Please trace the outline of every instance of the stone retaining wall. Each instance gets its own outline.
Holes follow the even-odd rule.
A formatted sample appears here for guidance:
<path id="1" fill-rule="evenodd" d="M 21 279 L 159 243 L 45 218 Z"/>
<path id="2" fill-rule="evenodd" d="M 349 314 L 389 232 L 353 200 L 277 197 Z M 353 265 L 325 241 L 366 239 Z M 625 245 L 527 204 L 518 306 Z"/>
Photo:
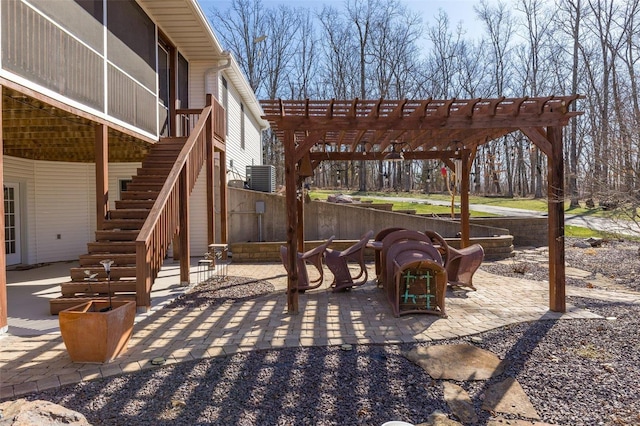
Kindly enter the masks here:
<path id="1" fill-rule="evenodd" d="M 232 254 L 233 263 L 280 262 L 279 252 L 280 247 L 284 242 L 241 242 L 230 244 L 230 250 Z M 471 238 L 471 244 L 478 243 L 482 245 L 485 252 L 485 260 L 495 260 L 504 259 L 513 256 L 513 237 L 509 235 L 496 236 L 498 237 Z M 335 240 L 330 247 L 337 250 L 344 250 L 359 240 Z M 309 241 L 305 242 L 305 250 L 310 250 L 323 242 L 323 239 L 318 241 Z M 460 240 L 453 238 L 446 238 L 447 243 L 456 248 L 460 248 Z M 365 249 L 365 258 L 373 262 L 373 250 Z"/>
<path id="2" fill-rule="evenodd" d="M 520 247 L 524 246 L 543 247 L 548 246 L 548 217 L 533 217 L 502 217 L 470 218 L 472 224 L 488 226 L 497 226 L 508 229 L 510 234 L 514 237 L 513 242 L 514 246 Z"/>
<path id="3" fill-rule="evenodd" d="M 312 201 L 304 204 L 304 224 L 305 240 L 323 240 L 333 235 L 336 239 L 356 240 L 370 230 L 376 231 L 390 227 L 402 227 L 407 229 L 422 230 L 431 229 L 446 238 L 454 238 L 460 230 L 459 221 L 379 210 L 371 204 L 346 204 Z M 285 241 L 287 237 L 286 228 L 286 219 L 285 196 L 234 188 L 229 188 L 229 229 L 230 243 L 268 241 Z M 498 222 L 494 222 L 489 226 L 478 223 L 470 223 L 470 237 L 492 237 L 498 235 L 508 235 L 509 231 Z M 258 215 L 256 209 L 256 201 L 264 202 L 265 213 Z M 385 209 L 392 207 L 391 203 L 380 203 Z"/>

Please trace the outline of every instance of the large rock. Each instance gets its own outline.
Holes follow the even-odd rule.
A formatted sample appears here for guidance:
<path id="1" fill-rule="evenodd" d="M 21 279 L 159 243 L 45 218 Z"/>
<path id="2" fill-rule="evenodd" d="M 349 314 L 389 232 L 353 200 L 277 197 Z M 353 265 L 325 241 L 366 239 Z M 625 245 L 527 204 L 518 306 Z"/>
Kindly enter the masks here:
<path id="1" fill-rule="evenodd" d="M 435 411 L 428 418 L 427 422 L 421 423 L 415 426 L 463 426 L 462 424 L 454 420 L 448 419 L 450 418 L 446 414 L 439 411 Z"/>
<path id="2" fill-rule="evenodd" d="M 84 415 L 48 401 L 39 400 L 33 401 L 28 401 L 25 399 L 20 399 L 13 401 L 8 401 L 0 404 L 0 426 L 60 426 L 64 425 L 85 426 L 91 426 Z"/>
<path id="3" fill-rule="evenodd" d="M 444 398 L 452 413 L 464 424 L 475 424 L 478 422 L 478 418 L 476 414 L 472 400 L 466 391 L 460 386 L 450 382 L 444 382 L 443 386 L 444 390 Z"/>
<path id="4" fill-rule="evenodd" d="M 531 419 L 539 420 L 540 418 L 538 414 L 520 384 L 513 378 L 508 378 L 503 381 L 495 384 L 489 387 L 486 392 L 485 398 L 483 402 L 482 408 L 487 411 L 512 414 Z"/>
<path id="5" fill-rule="evenodd" d="M 504 369 L 504 365 L 496 355 L 488 351 L 466 344 L 457 344 L 455 345 L 442 345 L 414 348 L 407 354 L 407 358 L 423 368 L 434 379 L 454 380 L 458 381 L 473 380 L 484 380 L 501 374 Z"/>

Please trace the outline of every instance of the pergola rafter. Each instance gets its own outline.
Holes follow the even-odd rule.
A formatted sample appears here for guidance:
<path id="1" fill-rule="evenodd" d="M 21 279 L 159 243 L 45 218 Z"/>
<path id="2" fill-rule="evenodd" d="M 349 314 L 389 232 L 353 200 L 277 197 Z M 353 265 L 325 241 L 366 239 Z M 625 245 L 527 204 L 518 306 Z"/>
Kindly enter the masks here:
<path id="1" fill-rule="evenodd" d="M 325 160 L 382 160 L 393 143 L 402 143 L 405 160 L 439 159 L 450 165 L 452 159 L 462 159 L 461 206 L 461 238 L 463 247 L 469 244 L 469 207 L 468 198 L 470 166 L 478 147 L 490 141 L 519 130 L 547 155 L 549 166 L 548 187 L 549 209 L 550 286 L 550 310 L 562 312 L 566 309 L 564 293 L 564 215 L 563 210 L 564 186 L 562 128 L 582 112 L 570 111 L 569 105 L 581 96 L 564 96 L 481 99 L 415 100 L 358 100 L 265 100 L 261 102 L 265 115 L 277 137 L 284 145 L 287 207 L 288 283 L 288 307 L 290 313 L 298 313 L 297 267 L 296 252 L 302 249 L 303 237 L 303 204 L 297 197 L 303 177 Z"/>

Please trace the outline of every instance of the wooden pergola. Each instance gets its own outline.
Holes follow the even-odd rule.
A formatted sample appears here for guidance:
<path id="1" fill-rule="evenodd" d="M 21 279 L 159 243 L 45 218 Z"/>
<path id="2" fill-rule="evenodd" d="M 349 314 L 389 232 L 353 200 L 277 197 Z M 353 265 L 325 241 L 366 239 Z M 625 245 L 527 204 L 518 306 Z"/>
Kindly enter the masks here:
<path id="1" fill-rule="evenodd" d="M 263 100 L 261 104 L 272 129 L 284 146 L 285 177 L 287 212 L 288 280 L 288 311 L 292 314 L 298 313 L 298 277 L 296 252 L 303 249 L 304 237 L 302 192 L 301 187 L 304 178 L 312 175 L 313 170 L 324 160 L 382 160 L 397 144 L 402 143 L 404 160 L 439 159 L 452 168 L 455 160 L 459 160 L 461 177 L 461 243 L 463 247 L 469 245 L 469 171 L 478 147 L 513 132 L 520 131 L 548 157 L 548 176 L 549 306 L 551 311 L 562 312 L 566 311 L 565 290 L 564 214 L 563 207 L 564 191 L 563 127 L 582 112 L 571 111 L 569 105 L 581 96 L 552 97 L 518 98 L 428 100 Z"/>

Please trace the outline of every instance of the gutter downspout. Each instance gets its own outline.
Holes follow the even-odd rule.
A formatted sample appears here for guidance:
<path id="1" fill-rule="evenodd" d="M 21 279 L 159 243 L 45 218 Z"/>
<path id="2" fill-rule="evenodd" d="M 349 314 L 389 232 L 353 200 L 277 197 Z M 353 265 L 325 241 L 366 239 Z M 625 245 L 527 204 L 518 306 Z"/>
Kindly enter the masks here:
<path id="1" fill-rule="evenodd" d="M 206 70 L 204 74 L 204 92 L 207 93 L 207 91 L 210 86 L 210 79 L 213 73 L 215 80 L 214 88 L 213 92 L 213 96 L 219 101 L 219 75 L 221 71 L 227 69 L 231 67 L 232 60 L 230 52 L 225 50 L 221 54 L 221 59 L 226 60 L 226 63 L 212 67 Z"/>

